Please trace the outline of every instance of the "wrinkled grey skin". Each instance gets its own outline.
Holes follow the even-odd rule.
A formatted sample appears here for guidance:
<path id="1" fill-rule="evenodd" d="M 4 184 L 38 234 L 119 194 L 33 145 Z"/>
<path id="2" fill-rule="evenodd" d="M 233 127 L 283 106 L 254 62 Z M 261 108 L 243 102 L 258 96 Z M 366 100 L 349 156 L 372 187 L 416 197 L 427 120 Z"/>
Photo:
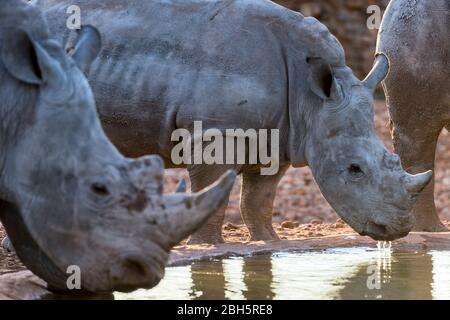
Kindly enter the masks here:
<path id="1" fill-rule="evenodd" d="M 384 83 L 385 92 L 388 99 L 388 106 L 391 119 L 391 126 L 395 149 L 400 156 L 404 167 L 408 172 L 415 173 L 434 169 L 436 146 L 439 135 L 445 126 L 449 129 L 450 123 L 450 0 L 392 0 L 385 14 L 379 35 L 377 52 L 387 54 L 391 64 L 391 70 Z M 421 193 L 413 212 L 416 218 L 415 231 L 446 231 L 447 229 L 440 221 L 436 211 L 434 200 L 434 180 Z"/>
<path id="2" fill-rule="evenodd" d="M 273 240 L 278 238 L 272 226 L 272 207 L 277 185 L 289 165 L 300 167 L 309 165 L 324 195 L 339 215 L 358 232 L 384 241 L 404 236 L 411 230 L 414 221 L 410 211 L 417 195 L 430 179 L 431 172 L 416 176 L 407 175 L 402 169 L 398 156 L 389 154 L 376 135 L 373 108 L 373 90 L 386 74 L 389 67 L 386 58 L 380 55 L 377 65 L 365 82 L 359 81 L 345 63 L 343 48 L 322 23 L 267 1 L 255 0 L 209 1 L 201 0 L 163 1 L 113 0 L 104 2 L 63 0 L 43 0 L 38 2 L 48 15 L 52 30 L 71 48 L 70 32 L 65 28 L 67 7 L 74 4 L 80 6 L 83 23 L 96 25 L 104 37 L 104 49 L 91 67 L 88 78 L 93 88 L 102 122 L 108 135 L 119 149 L 127 155 L 137 156 L 147 153 L 160 153 L 168 166 L 173 166 L 170 157 L 174 143 L 170 141 L 171 133 L 178 128 L 192 129 L 194 120 L 203 121 L 203 128 L 280 129 L 280 173 L 274 176 L 261 176 L 258 166 L 233 166 L 242 176 L 241 212 L 253 240 Z M 221 175 L 228 167 L 217 165 L 193 165 L 188 167 L 193 191 L 199 190 Z M 207 242 L 214 243 L 222 242 L 221 229 L 225 207 L 191 238 L 191 243 Z"/>
<path id="3" fill-rule="evenodd" d="M 105 136 L 98 118 L 92 93 L 86 79 L 78 66 L 88 66 L 100 48 L 99 32 L 90 26 L 82 29 L 73 60 L 67 56 L 60 45 L 50 37 L 46 22 L 38 10 L 19 0 L 3 0 L 0 9 L 0 218 L 8 233 L 18 256 L 29 269 L 48 282 L 50 289 L 67 290 L 68 266 L 80 266 L 82 290 L 92 292 L 127 291 L 142 287 L 148 288 L 157 284 L 162 277 L 171 247 L 193 232 L 215 211 L 224 204 L 234 181 L 235 173 L 229 173 L 213 187 L 195 195 L 177 194 L 163 195 L 163 163 L 157 155 L 134 160 L 124 158 Z"/>

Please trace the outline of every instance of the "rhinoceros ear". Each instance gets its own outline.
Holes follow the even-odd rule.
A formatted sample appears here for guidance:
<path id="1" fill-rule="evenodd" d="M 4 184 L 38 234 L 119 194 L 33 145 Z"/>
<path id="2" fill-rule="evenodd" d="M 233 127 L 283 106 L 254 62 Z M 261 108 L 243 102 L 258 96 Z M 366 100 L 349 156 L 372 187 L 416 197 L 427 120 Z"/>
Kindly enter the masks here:
<path id="1" fill-rule="evenodd" d="M 99 53 L 101 49 L 101 36 L 98 30 L 94 27 L 90 25 L 86 25 L 81 28 L 78 32 L 78 37 L 73 51 L 72 56 L 75 61 L 80 69 L 86 74 L 91 64 L 95 59 Z"/>
<path id="2" fill-rule="evenodd" d="M 41 85 L 43 82 L 43 76 L 39 64 L 38 54 L 34 43 L 28 33 L 22 30 L 9 30 L 3 39 L 1 50 L 1 59 L 5 67 L 9 74 L 18 80 L 33 85 Z"/>
<path id="3" fill-rule="evenodd" d="M 322 99 L 336 99 L 339 97 L 338 90 L 338 85 L 336 80 L 333 74 L 332 67 L 321 58 L 308 58 L 307 61 L 310 67 L 309 77 L 308 78 L 311 90 Z"/>

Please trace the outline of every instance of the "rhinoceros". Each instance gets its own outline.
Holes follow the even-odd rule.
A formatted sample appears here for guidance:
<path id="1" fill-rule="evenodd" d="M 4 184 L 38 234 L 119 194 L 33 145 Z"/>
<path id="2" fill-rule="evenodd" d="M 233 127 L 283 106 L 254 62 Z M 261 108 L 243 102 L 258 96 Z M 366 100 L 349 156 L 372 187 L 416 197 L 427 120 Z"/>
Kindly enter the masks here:
<path id="1" fill-rule="evenodd" d="M 34 273 L 44 279 L 52 290 L 68 290 L 67 282 L 72 274 L 78 271 L 82 291 L 94 292 L 127 291 L 142 287 L 152 287 L 162 278 L 171 247 L 197 229 L 215 210 L 223 205 L 232 186 L 235 174 L 228 173 L 211 188 L 193 195 L 178 193 L 163 195 L 163 162 L 159 156 L 148 156 L 137 159 L 125 159 L 106 137 L 98 118 L 92 92 L 79 66 L 88 66 L 100 48 L 100 38 L 97 30 L 87 26 L 80 31 L 79 45 L 72 58 L 68 57 L 61 46 L 51 37 L 44 17 L 40 11 L 21 0 L 2 1 L 0 12 L 0 218 L 20 259 Z"/>
<path id="2" fill-rule="evenodd" d="M 395 150 L 400 155 L 402 163 L 407 171 L 415 173 L 434 168 L 436 145 L 440 134 L 444 128 L 450 129 L 450 0 L 437 0 L 433 1 L 419 0 L 412 1 L 404 0 L 392 0 L 385 13 L 379 33 L 377 51 L 387 56 L 391 64 L 391 69 L 389 75 L 384 82 L 384 87 L 387 98 L 391 122 L 391 129 Z M 413 210 L 416 219 L 415 230 L 435 232 L 447 230 L 438 217 L 434 200 L 434 179 L 420 195 Z"/>
<path id="3" fill-rule="evenodd" d="M 297 167 L 309 166 L 324 196 L 341 217 L 359 233 L 380 240 L 390 240 L 404 236 L 411 230 L 414 220 L 410 212 L 417 196 L 431 178 L 431 171 L 413 175 L 407 174 L 402 168 L 398 156 L 388 152 L 377 136 L 374 124 L 373 91 L 388 72 L 389 65 L 385 55 L 378 56 L 373 69 L 364 81 L 358 80 L 346 64 L 343 47 L 322 23 L 266 0 L 157 0 L 151 1 L 129 0 L 113 0 L 102 2 L 83 0 L 38 0 L 37 5 L 41 6 L 48 16 L 52 30 L 70 51 L 75 43 L 67 26 L 67 8 L 74 5 L 80 8 L 82 24 L 95 24 L 104 38 L 104 48 L 87 74 L 95 95 L 101 120 L 107 134 L 114 144 L 127 155 L 138 156 L 151 152 L 161 155 L 168 167 L 188 167 L 193 192 L 211 183 L 230 167 L 242 175 L 241 213 L 253 240 L 278 240 L 272 225 L 272 209 L 278 183 L 290 165 Z M 279 169 L 275 175 L 261 175 L 260 164 L 176 164 L 171 153 L 175 145 L 171 135 L 178 128 L 194 132 L 195 121 L 201 121 L 203 130 L 252 129 L 279 130 L 279 161 Z M 225 206 L 190 238 L 190 243 L 223 243 L 221 231 Z"/>

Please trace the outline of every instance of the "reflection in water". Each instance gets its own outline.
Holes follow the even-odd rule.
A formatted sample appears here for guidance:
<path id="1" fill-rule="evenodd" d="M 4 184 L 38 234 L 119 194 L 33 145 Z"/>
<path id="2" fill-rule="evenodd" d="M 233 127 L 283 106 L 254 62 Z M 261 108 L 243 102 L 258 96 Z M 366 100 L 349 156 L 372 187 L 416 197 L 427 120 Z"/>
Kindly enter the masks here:
<path id="1" fill-rule="evenodd" d="M 191 289 L 190 296 L 193 299 L 226 299 L 225 289 L 226 287 L 225 275 L 222 261 L 218 260 L 214 260 L 207 263 L 201 262 L 194 262 L 191 267 L 191 276 L 193 284 Z"/>
<path id="2" fill-rule="evenodd" d="M 349 249 L 334 249 L 318 252 L 288 253 L 196 262 L 192 266 L 167 268 L 165 279 L 156 287 L 150 290 L 141 290 L 128 294 L 115 293 L 115 299 L 287 299 L 441 299 L 450 298 L 450 251 L 419 253 L 405 253 L 393 252 L 389 249 L 377 250 L 362 248 L 351 248 Z M 378 277 L 379 290 L 369 285 L 370 277 Z"/>
<path id="3" fill-rule="evenodd" d="M 189 296 L 193 299 L 230 299 L 234 298 L 252 300 L 270 300 L 274 298 L 274 294 L 271 287 L 273 281 L 271 255 L 263 255 L 252 257 L 246 257 L 242 259 L 234 259 L 230 264 L 230 261 L 213 260 L 207 263 L 203 262 L 196 262 L 191 265 L 191 278 L 193 283 Z M 233 274 L 236 269 L 242 269 L 242 278 L 237 274 Z M 225 269 L 230 270 L 230 272 L 226 274 Z M 229 276 L 226 279 L 225 275 Z"/>
<path id="4" fill-rule="evenodd" d="M 414 254 L 416 255 L 397 253 L 392 254 L 377 261 L 377 267 L 376 274 L 380 279 L 380 289 L 369 290 L 364 280 L 368 278 L 368 269 L 371 264 L 362 264 L 358 266 L 355 274 L 347 279 L 347 283 L 339 292 L 340 299 L 355 299 L 355 293 L 362 293 L 359 299 L 432 299 L 432 285 L 433 279 L 432 274 L 433 264 L 431 255 L 426 253 Z"/>
<path id="5" fill-rule="evenodd" d="M 244 276 L 244 281 L 246 288 L 243 292 L 243 296 L 248 300 L 272 300 L 276 296 L 272 290 L 273 281 L 272 264 L 272 257 L 269 255 L 260 255 L 258 256 L 244 258 L 244 263 L 242 271 Z"/>

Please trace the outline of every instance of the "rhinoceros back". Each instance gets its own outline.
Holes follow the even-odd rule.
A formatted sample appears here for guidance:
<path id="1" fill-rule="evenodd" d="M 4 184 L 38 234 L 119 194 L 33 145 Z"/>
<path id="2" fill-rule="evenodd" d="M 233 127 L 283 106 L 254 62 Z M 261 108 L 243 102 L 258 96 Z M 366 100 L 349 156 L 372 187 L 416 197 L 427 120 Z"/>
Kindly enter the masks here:
<path id="1" fill-rule="evenodd" d="M 449 74 L 450 48 L 450 0 L 437 0 L 433 1 L 419 0 L 392 0 L 387 8 L 379 34 L 377 51 L 386 53 L 391 61 L 391 66 L 394 72 L 402 70 L 403 73 L 421 79 L 425 82 L 429 81 L 430 77 L 435 78 L 437 74 L 439 78 L 444 78 L 443 73 Z"/>
<path id="2" fill-rule="evenodd" d="M 83 24 L 91 24 L 99 28 L 102 34 L 104 47 L 99 58 L 91 67 L 89 79 L 95 94 L 100 115 L 108 135 L 125 154 L 137 156 L 141 153 L 155 152 L 167 156 L 171 146 L 169 134 L 176 128 L 191 128 L 194 120 L 204 121 L 204 128 L 263 128 L 288 127 L 287 110 L 289 103 L 297 105 L 307 90 L 307 57 L 321 57 L 332 65 L 345 66 L 344 51 L 336 38 L 331 35 L 326 27 L 313 18 L 305 18 L 300 14 L 277 5 L 270 1 L 250 0 L 223 0 L 217 1 L 195 0 L 182 0 L 131 1 L 117 0 L 98 2 L 82 0 L 74 1 L 40 0 L 49 17 L 53 30 L 59 34 L 64 42 L 70 40 L 69 32 L 65 29 L 66 10 L 69 5 L 79 5 Z"/>

